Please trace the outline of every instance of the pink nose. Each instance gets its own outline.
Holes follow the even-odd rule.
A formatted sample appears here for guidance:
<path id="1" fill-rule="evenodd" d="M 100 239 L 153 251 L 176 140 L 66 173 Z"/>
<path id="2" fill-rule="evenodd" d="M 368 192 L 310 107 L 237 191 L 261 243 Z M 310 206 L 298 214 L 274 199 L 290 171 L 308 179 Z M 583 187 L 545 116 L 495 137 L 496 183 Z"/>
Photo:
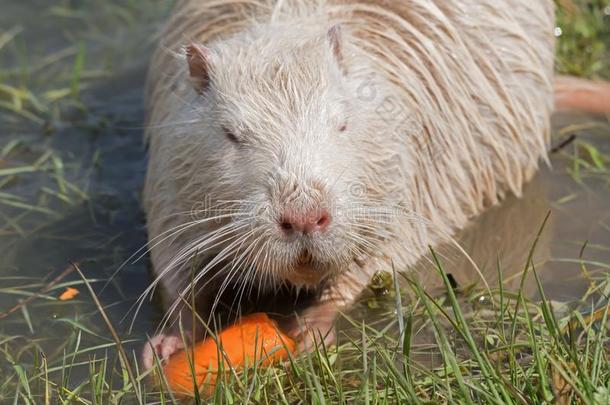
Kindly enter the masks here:
<path id="1" fill-rule="evenodd" d="M 317 209 L 304 212 L 285 211 L 281 218 L 279 223 L 280 227 L 285 234 L 297 233 L 308 234 L 316 232 L 324 232 L 328 227 L 331 221 L 328 211 L 323 209 Z"/>

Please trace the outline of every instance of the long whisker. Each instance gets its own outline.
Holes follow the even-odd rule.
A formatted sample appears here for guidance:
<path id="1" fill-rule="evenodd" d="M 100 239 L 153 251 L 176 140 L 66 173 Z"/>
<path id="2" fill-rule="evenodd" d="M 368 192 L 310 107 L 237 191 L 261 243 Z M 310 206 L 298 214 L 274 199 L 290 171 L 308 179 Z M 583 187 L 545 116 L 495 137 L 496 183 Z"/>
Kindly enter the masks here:
<path id="1" fill-rule="evenodd" d="M 192 281 L 193 285 L 195 285 L 215 266 L 223 261 L 229 255 L 236 245 L 239 245 L 245 237 L 246 237 L 250 234 L 248 232 L 246 235 L 242 235 L 225 247 L 204 266 L 204 268 L 199 271 Z M 188 285 L 178 293 L 178 298 L 174 300 L 167 312 L 164 318 L 168 318 L 177 308 L 180 303 L 182 298 L 186 296 L 190 290 Z M 212 280 L 208 280 L 209 283 Z"/>
<path id="2" fill-rule="evenodd" d="M 247 224 L 237 223 L 230 223 L 214 231 L 197 240 L 182 250 L 183 253 L 178 255 L 179 256 L 178 260 L 175 259 L 166 266 L 164 270 L 160 272 L 157 276 L 139 297 L 134 305 L 127 313 L 128 315 L 133 309 L 135 305 L 136 309 L 131 324 L 130 328 L 132 328 L 138 313 L 145 300 L 145 297 L 152 295 L 157 285 L 168 273 L 174 269 L 176 265 L 208 245 L 210 245 L 206 247 L 210 248 L 222 243 L 224 243 L 223 237 L 230 235 L 241 228 L 248 226 Z M 176 274 L 180 274 L 177 270 Z"/>

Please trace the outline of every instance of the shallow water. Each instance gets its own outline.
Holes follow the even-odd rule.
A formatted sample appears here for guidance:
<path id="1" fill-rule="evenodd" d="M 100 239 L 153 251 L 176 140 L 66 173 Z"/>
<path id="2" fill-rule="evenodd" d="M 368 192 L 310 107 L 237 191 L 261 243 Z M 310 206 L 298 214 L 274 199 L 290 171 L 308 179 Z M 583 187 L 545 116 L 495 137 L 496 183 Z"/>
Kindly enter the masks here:
<path id="1" fill-rule="evenodd" d="M 0 90 L 0 99 L 7 105 L 0 109 L 0 309 L 0 313 L 14 306 L 20 299 L 35 292 L 72 261 L 77 262 L 98 293 L 115 326 L 124 337 L 130 324 L 133 303 L 151 279 L 146 258 L 126 266 L 108 283 L 109 278 L 127 258 L 145 243 L 146 235 L 139 200 L 146 160 L 142 142 L 143 88 L 147 63 L 151 50 L 151 33 L 155 32 L 168 6 L 168 2 L 62 2 L 67 8 L 50 7 L 47 1 L 3 1 L 0 28 L 14 37 L 0 47 L 0 82 L 18 89 L 28 89 L 42 102 L 27 102 L 18 110 L 11 94 Z M 509 287 L 517 287 L 517 273 L 523 269 L 530 248 L 546 214 L 552 212 L 538 244 L 535 260 L 548 297 L 559 302 L 578 299 L 589 284 L 582 271 L 583 266 L 591 276 L 610 269 L 610 127 L 605 120 L 566 115 L 555 118 L 555 145 L 574 133 L 576 140 L 552 156 L 552 169 L 545 167 L 527 187 L 521 199 L 511 197 L 476 220 L 457 237 L 477 265 L 486 281 L 493 286 L 497 279 L 496 264 L 500 261 Z M 55 288 L 0 321 L 0 334 L 34 337 L 50 347 L 74 338 L 81 330 L 92 345 L 108 343 L 108 333 L 78 276 L 72 273 Z M 461 286 L 481 279 L 472 265 L 453 246 L 439 248 L 447 270 Z M 145 303 L 134 325 L 134 340 L 154 331 L 161 310 L 153 303 Z M 416 267 L 421 279 L 434 290 L 438 284 L 431 265 L 424 263 Z M 81 293 L 74 301 L 54 301 L 67 283 L 77 284 Z M 374 318 L 363 303 L 358 309 L 364 318 Z M 525 289 L 534 297 L 537 291 L 531 279 Z M 69 93 L 57 102 L 51 101 L 60 91 Z M 577 175 L 574 157 L 576 153 L 581 161 Z M 15 174 L 11 170 L 31 171 Z"/>
<path id="2" fill-rule="evenodd" d="M 78 263 L 98 294 L 114 325 L 122 333 L 130 323 L 123 319 L 149 280 L 148 261 L 144 259 L 126 267 L 106 285 L 112 274 L 128 257 L 146 242 L 144 221 L 139 204 L 139 195 L 145 171 L 145 150 L 142 142 L 143 88 L 153 41 L 151 37 L 170 4 L 166 1 L 121 1 L 57 2 L 51 7 L 47 1 L 3 2 L 0 17 L 1 32 L 16 35 L 0 48 L 0 83 L 31 91 L 40 102 L 36 103 L 23 102 L 23 109 L 32 114 L 13 113 L 6 108 L 0 109 L 0 148 L 5 151 L 0 158 L 0 313 L 14 306 L 20 299 L 38 291 L 72 262 Z M 106 344 L 110 336 L 79 277 L 73 272 L 55 288 L 8 317 L 0 320 L 0 335 L 20 335 L 38 339 L 44 347 L 60 350 L 74 343 L 80 331 L 88 345 Z M 154 305 L 145 305 L 135 325 L 134 336 L 140 336 L 154 328 L 156 312 Z M 72 302 L 50 301 L 46 296 L 56 297 L 72 282 L 82 292 Z M 37 165 L 33 173 L 10 175 L 5 170 L 29 166 Z M 13 104 L 13 97 L 0 91 L 0 100 Z M 65 90 L 70 93 L 56 102 L 48 101 Z M 79 58 L 83 67 L 78 70 Z"/>

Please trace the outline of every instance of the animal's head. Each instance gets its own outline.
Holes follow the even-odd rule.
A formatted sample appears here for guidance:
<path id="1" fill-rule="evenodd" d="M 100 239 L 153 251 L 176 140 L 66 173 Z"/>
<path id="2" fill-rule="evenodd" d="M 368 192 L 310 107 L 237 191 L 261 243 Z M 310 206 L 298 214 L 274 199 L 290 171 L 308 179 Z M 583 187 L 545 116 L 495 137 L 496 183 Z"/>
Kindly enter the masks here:
<path id="1" fill-rule="evenodd" d="M 355 259 L 364 257 L 374 249 L 380 234 L 387 224 L 387 217 L 378 210 L 367 170 L 374 129 L 367 109 L 356 95 L 356 87 L 344 60 L 340 26 L 334 26 L 323 32 L 306 33 L 287 27 L 278 26 L 271 29 L 257 30 L 205 46 L 191 43 L 186 49 L 189 75 L 198 97 L 194 107 L 199 118 L 191 136 L 196 138 L 197 161 L 193 170 L 197 179 L 189 189 L 195 200 L 209 201 L 209 216 L 230 217 L 210 233 L 217 256 L 234 281 L 251 281 L 271 285 L 285 283 L 300 287 L 313 287 L 343 270 Z"/>

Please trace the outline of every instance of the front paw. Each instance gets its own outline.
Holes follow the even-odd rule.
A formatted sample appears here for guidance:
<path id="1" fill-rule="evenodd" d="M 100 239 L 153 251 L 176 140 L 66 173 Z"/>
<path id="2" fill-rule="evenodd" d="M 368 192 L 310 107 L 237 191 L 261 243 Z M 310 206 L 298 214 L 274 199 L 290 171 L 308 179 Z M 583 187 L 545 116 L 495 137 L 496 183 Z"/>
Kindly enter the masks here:
<path id="1" fill-rule="evenodd" d="M 336 339 L 335 323 L 337 316 L 337 311 L 333 306 L 323 305 L 306 309 L 295 320 L 287 332 L 289 336 L 293 337 L 297 342 L 297 350 L 300 352 L 312 352 L 316 347 L 329 346 L 335 343 Z"/>
<path id="2" fill-rule="evenodd" d="M 141 362 L 145 371 L 151 369 L 155 361 L 155 356 L 161 361 L 167 360 L 171 355 L 180 350 L 184 349 L 184 343 L 181 337 L 177 335 L 158 334 L 147 341 L 142 352 Z"/>

